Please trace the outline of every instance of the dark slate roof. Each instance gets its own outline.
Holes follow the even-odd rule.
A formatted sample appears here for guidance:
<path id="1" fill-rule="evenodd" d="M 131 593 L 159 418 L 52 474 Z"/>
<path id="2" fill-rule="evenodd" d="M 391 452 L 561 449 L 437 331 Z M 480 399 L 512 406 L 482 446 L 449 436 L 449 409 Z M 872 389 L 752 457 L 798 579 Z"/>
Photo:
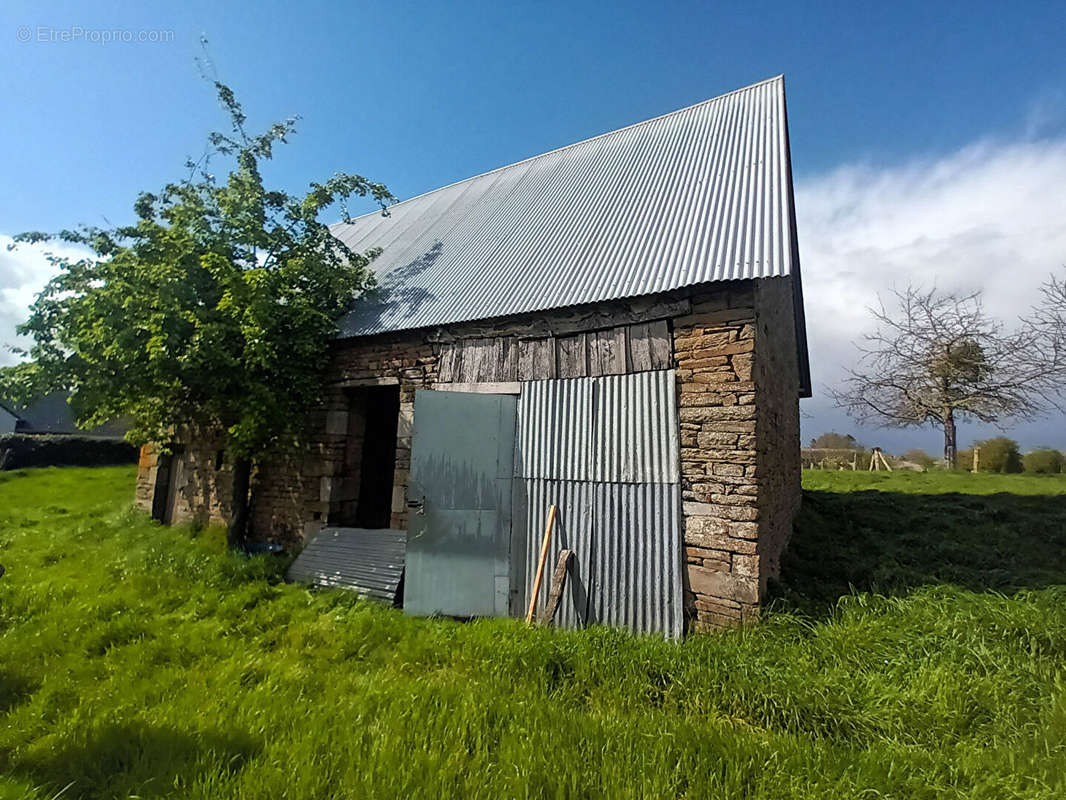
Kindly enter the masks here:
<path id="1" fill-rule="evenodd" d="M 122 437 L 128 428 L 122 421 L 113 421 L 89 430 L 81 429 L 76 425 L 73 412 L 68 401 L 69 393 L 65 391 L 57 391 L 40 398 L 21 411 L 19 415 L 24 422 L 19 430 L 34 433 L 61 434 L 73 434 L 87 436 Z"/>

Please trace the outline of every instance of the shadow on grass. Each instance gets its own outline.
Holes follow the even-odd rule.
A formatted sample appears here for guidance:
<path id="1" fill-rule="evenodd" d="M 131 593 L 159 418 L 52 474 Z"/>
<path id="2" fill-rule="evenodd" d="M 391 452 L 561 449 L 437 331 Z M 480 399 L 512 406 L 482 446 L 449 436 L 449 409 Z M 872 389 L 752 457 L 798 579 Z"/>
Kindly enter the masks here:
<path id="1" fill-rule="evenodd" d="M 781 579 L 772 589 L 782 606 L 813 613 L 822 612 L 841 596 L 858 590 L 898 596 L 918 587 L 939 584 L 952 584 L 969 590 L 1008 593 L 1066 583 L 1066 495 L 965 494 L 918 494 L 876 491 L 804 491 L 804 504 L 782 563 Z"/>
<path id="2" fill-rule="evenodd" d="M 190 733 L 171 728 L 134 722 L 103 725 L 60 742 L 41 754 L 31 750 L 7 765 L 11 772 L 24 776 L 36 784 L 58 791 L 69 785 L 64 797 L 97 798 L 165 794 L 181 787 L 187 787 L 201 775 L 236 773 L 261 750 L 261 745 L 247 734 L 207 732 Z"/>
<path id="3" fill-rule="evenodd" d="M 0 714 L 4 714 L 30 698 L 40 687 L 41 682 L 5 668 L 0 668 Z"/>

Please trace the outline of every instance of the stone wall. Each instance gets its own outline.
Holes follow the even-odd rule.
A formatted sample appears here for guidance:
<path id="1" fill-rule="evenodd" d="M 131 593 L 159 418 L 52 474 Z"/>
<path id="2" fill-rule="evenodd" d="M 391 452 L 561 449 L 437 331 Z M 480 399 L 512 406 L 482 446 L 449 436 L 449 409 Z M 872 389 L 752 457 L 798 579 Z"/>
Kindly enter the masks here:
<path id="1" fill-rule="evenodd" d="M 674 320 L 673 335 L 678 384 L 686 573 L 686 614 L 693 629 L 709 629 L 738 624 L 757 616 L 760 602 L 765 598 L 768 577 L 775 576 L 800 498 L 799 463 L 798 369 L 790 281 L 782 279 L 740 284 L 726 291 L 692 297 L 692 314 Z"/>
<path id="2" fill-rule="evenodd" d="M 171 456 L 171 468 L 176 478 L 172 521 L 197 521 L 203 524 L 212 523 L 223 524 L 229 515 L 232 493 L 232 471 L 223 451 L 224 444 L 221 435 L 181 427 L 175 434 L 176 449 Z M 155 493 L 159 466 L 162 455 L 159 446 L 147 445 L 141 448 L 135 495 L 137 506 L 151 512 Z"/>
<path id="3" fill-rule="evenodd" d="M 681 431 L 681 469 L 686 567 L 686 612 L 691 628 L 705 629 L 730 625 L 756 615 L 758 601 L 758 491 L 756 453 L 756 401 L 753 365 L 755 350 L 755 298 L 753 285 L 746 284 L 721 292 L 693 298 L 691 315 L 674 320 L 673 334 L 679 393 L 679 416 Z"/>
<path id="4" fill-rule="evenodd" d="M 135 488 L 135 506 L 151 513 L 158 474 L 159 446 L 151 444 L 145 444 L 140 450 Z"/>
<path id="5" fill-rule="evenodd" d="M 337 344 L 321 406 L 310 415 L 305 449 L 295 452 L 280 452 L 264 462 L 255 479 L 252 525 L 257 537 L 289 542 L 305 538 L 319 528 L 350 499 L 351 476 L 345 477 L 345 464 L 357 456 L 347 435 L 351 424 L 350 414 L 360 411 L 350 403 L 348 392 L 354 389 L 385 385 L 398 387 L 400 404 L 395 457 L 394 487 L 391 502 L 391 528 L 403 528 L 406 522 L 406 487 L 409 474 L 414 400 L 415 390 L 436 384 L 439 348 L 418 334 L 380 336 Z"/>
<path id="6" fill-rule="evenodd" d="M 360 406 L 349 393 L 366 386 L 397 386 L 400 402 L 390 526 L 405 527 L 415 390 L 449 383 L 490 382 L 501 390 L 515 391 L 513 380 L 610 374 L 676 366 L 679 404 L 687 615 L 691 629 L 707 629 L 734 625 L 757 616 L 769 577 L 775 576 L 799 501 L 799 385 L 791 281 L 784 278 L 752 282 L 735 282 L 698 291 L 671 294 L 633 304 L 604 304 L 591 311 L 569 310 L 509 320 L 369 337 L 336 343 L 322 403 L 309 413 L 301 447 L 277 452 L 263 461 L 253 477 L 252 527 L 255 538 L 294 543 L 306 538 L 352 501 L 357 475 Z M 215 470 L 218 443 L 209 436 L 186 443 L 188 470 L 176 517 L 222 520 L 228 489 L 228 467 Z M 155 455 L 150 448 L 144 451 L 138 481 L 138 503 L 149 509 L 154 488 Z"/>
<path id="7" fill-rule="evenodd" d="M 779 575 L 781 557 L 792 533 L 793 521 L 802 501 L 799 404 L 800 376 L 796 355 L 797 349 L 792 284 L 789 279 L 767 279 L 756 284 L 756 356 L 753 367 L 753 374 L 759 399 L 756 418 L 757 450 L 756 454 L 760 519 L 758 544 L 760 595 L 765 595 L 768 580 Z"/>

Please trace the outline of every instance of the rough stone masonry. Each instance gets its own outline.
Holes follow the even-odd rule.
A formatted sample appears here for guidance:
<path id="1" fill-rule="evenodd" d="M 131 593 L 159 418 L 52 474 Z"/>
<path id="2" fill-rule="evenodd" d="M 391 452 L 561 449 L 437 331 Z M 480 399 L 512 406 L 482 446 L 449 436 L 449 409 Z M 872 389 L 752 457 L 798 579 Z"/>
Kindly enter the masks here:
<path id="1" fill-rule="evenodd" d="M 466 381 L 492 383 L 502 376 L 479 364 L 473 377 L 454 369 L 455 348 L 464 341 L 485 352 L 531 354 L 531 379 L 607 374 L 674 367 L 677 375 L 686 586 L 685 607 L 689 629 L 702 630 L 733 626 L 756 617 L 770 578 L 776 575 L 800 500 L 799 385 L 792 281 L 786 279 L 730 282 L 671 294 L 653 304 L 621 301 L 578 312 L 568 309 L 511 319 L 365 337 L 337 342 L 321 405 L 309 413 L 302 447 L 278 452 L 258 465 L 253 488 L 252 527 L 257 538 L 297 543 L 318 530 L 338 509 L 344 481 L 351 480 L 353 443 L 357 452 L 360 408 L 348 395 L 352 386 L 393 385 L 399 389 L 400 409 L 396 443 L 391 528 L 406 525 L 406 490 L 409 474 L 414 391 L 444 383 Z M 180 428 L 177 440 L 184 449 L 171 518 L 222 521 L 228 509 L 229 466 L 220 455 L 221 439 Z M 156 489 L 157 457 L 150 446 L 143 451 L 138 483 L 138 504 L 150 510 Z M 657 360 L 636 347 L 644 330 L 660 325 L 669 345 Z M 597 344 L 628 340 L 634 344 L 621 358 L 595 358 Z"/>
<path id="2" fill-rule="evenodd" d="M 790 286 L 766 281 L 693 299 L 692 315 L 674 320 L 673 337 L 678 383 L 685 549 L 688 585 L 687 610 L 696 630 L 734 625 L 756 616 L 770 577 L 775 577 L 800 501 L 798 374 Z"/>

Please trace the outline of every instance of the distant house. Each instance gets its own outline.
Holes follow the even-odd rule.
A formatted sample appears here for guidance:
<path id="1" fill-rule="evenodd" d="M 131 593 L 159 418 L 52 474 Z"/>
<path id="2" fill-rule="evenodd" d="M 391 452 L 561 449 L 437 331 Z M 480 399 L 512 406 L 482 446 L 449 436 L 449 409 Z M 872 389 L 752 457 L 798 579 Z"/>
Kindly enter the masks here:
<path id="1" fill-rule="evenodd" d="M 56 391 L 36 400 L 19 413 L 21 422 L 17 430 L 25 433 L 115 438 L 123 437 L 128 427 L 123 421 L 114 421 L 89 429 L 79 428 L 76 424 L 73 411 L 68 401 L 69 391 Z"/>
<path id="2" fill-rule="evenodd" d="M 606 624 L 676 636 L 684 630 L 734 625 L 755 616 L 784 549 L 800 499 L 799 401 L 810 389 L 783 77 L 779 77 L 441 188 L 333 228 L 333 233 L 357 251 L 379 248 L 377 298 L 359 300 L 340 324 L 325 394 L 309 418 L 307 447 L 258 464 L 252 495 L 253 536 L 299 545 L 324 527 L 407 530 L 403 603 L 408 612 L 477 616 L 523 614 L 530 599 L 549 507 L 557 506 L 552 552 L 564 547 L 575 552 L 556 622 L 572 626 Z M 143 450 L 136 498 L 163 521 L 227 516 L 231 478 L 217 435 L 180 430 L 167 457 Z M 335 550 L 333 567 L 375 583 L 380 556 L 361 533 L 360 545 Z"/>
<path id="3" fill-rule="evenodd" d="M 11 433 L 15 432 L 20 420 L 19 415 L 15 412 L 0 403 L 0 434 Z"/>
<path id="4" fill-rule="evenodd" d="M 137 450 L 123 439 L 127 426 L 121 423 L 109 424 L 88 430 L 79 429 L 75 424 L 72 412 L 67 401 L 68 392 L 57 392 L 40 399 L 18 413 L 0 405 L 0 434 L 21 434 L 0 440 L 0 470 L 50 466 L 88 466 L 131 463 L 136 461 Z"/>

